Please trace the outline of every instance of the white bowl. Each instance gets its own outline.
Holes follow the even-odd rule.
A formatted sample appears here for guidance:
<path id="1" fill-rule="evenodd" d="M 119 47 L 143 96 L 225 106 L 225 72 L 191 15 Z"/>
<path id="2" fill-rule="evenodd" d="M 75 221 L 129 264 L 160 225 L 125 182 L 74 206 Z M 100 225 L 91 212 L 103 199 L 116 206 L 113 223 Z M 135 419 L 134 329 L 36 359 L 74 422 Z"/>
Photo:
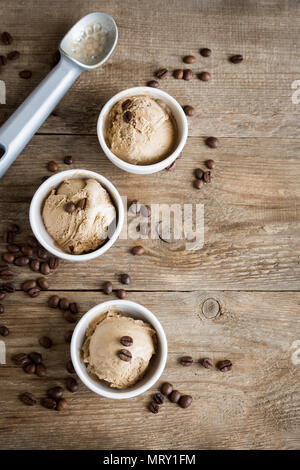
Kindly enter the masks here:
<path id="1" fill-rule="evenodd" d="M 104 177 L 97 173 L 91 171 L 78 169 L 65 171 L 58 173 L 47 179 L 38 189 L 34 195 L 31 202 L 29 215 L 31 228 L 35 236 L 39 242 L 44 248 L 55 256 L 66 260 L 75 261 L 85 261 L 93 259 L 100 256 L 108 250 L 114 243 L 117 239 L 121 231 L 124 220 L 124 206 L 120 194 L 112 183 Z M 98 249 L 89 253 L 78 255 L 67 254 L 55 245 L 55 241 L 48 233 L 45 227 L 42 217 L 42 209 L 44 201 L 50 191 L 58 186 L 65 180 L 73 178 L 93 178 L 100 182 L 103 187 L 107 190 L 117 211 L 117 220 L 115 230 L 110 238 Z"/>
<path id="2" fill-rule="evenodd" d="M 97 128 L 98 139 L 104 152 L 111 162 L 121 169 L 133 174 L 150 174 L 161 171 L 173 163 L 182 151 L 186 142 L 188 134 L 188 125 L 186 116 L 180 104 L 171 96 L 162 90 L 149 87 L 135 87 L 120 92 L 111 98 L 105 105 L 101 111 L 98 119 Z M 114 104 L 120 100 L 135 95 L 147 95 L 164 102 L 170 110 L 177 124 L 178 134 L 178 143 L 176 148 L 173 153 L 163 160 L 157 163 L 148 165 L 136 165 L 125 162 L 116 156 L 107 146 L 105 138 L 105 124 L 107 116 Z"/>
<path id="3" fill-rule="evenodd" d="M 154 314 L 143 306 L 134 302 L 125 300 L 113 300 L 99 304 L 87 312 L 80 320 L 76 326 L 72 336 L 71 347 L 71 356 L 74 367 L 77 374 L 81 380 L 89 389 L 98 394 L 107 398 L 118 399 L 123 399 L 135 397 L 143 393 L 155 384 L 160 377 L 165 367 L 167 356 L 167 341 L 165 333 L 160 323 Z M 92 320 L 101 314 L 107 312 L 109 308 L 114 308 L 133 318 L 140 319 L 148 323 L 156 330 L 158 343 L 157 346 L 157 352 L 152 360 L 148 370 L 143 378 L 138 383 L 131 387 L 126 389 L 115 389 L 110 387 L 103 382 L 94 380 L 88 373 L 81 356 L 80 350 L 84 341 L 87 328 Z"/>

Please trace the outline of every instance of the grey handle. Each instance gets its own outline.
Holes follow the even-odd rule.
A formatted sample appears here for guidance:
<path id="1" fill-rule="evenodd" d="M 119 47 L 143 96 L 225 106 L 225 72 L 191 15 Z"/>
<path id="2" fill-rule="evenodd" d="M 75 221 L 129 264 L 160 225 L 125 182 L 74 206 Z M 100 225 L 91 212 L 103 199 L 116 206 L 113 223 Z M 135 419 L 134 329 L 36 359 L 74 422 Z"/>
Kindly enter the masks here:
<path id="1" fill-rule="evenodd" d="M 0 129 L 0 146 L 5 152 L 0 160 L 0 178 L 1 178 L 48 116 L 52 111 L 76 79 L 84 69 L 61 53 L 61 60 L 56 66 L 20 106 L 4 124 Z"/>

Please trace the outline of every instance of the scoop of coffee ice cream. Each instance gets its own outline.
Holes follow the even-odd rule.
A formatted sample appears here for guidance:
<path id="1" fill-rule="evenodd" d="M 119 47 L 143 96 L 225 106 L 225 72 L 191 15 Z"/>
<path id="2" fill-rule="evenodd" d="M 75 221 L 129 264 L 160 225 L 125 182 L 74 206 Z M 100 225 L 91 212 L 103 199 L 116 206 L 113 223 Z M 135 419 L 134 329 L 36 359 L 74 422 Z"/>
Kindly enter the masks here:
<path id="1" fill-rule="evenodd" d="M 151 357 L 155 354 L 156 338 L 156 333 L 150 325 L 140 320 L 136 320 L 131 317 L 125 316 L 120 312 L 112 310 L 95 319 L 89 326 L 86 332 L 86 339 L 82 347 L 84 360 L 87 365 L 88 372 L 99 379 L 108 382 L 110 387 L 122 389 L 132 386 L 142 378 L 148 368 Z M 132 357 L 130 361 L 122 360 L 119 356 L 119 352 L 123 349 L 129 351 Z M 132 338 L 132 345 L 128 344 L 125 346 L 120 341 L 123 336 Z"/>
<path id="2" fill-rule="evenodd" d="M 67 253 L 75 254 L 79 254 L 95 250 L 104 243 L 108 235 L 108 229 L 110 225 L 116 217 L 116 210 L 107 191 L 103 188 L 99 182 L 94 179 L 79 179 L 73 179 L 65 180 L 57 189 L 53 189 L 45 200 L 42 215 L 45 226 L 48 232 L 60 248 Z M 75 206 L 75 211 L 66 211 L 66 204 L 72 202 Z"/>
<path id="3" fill-rule="evenodd" d="M 106 123 L 106 142 L 111 151 L 119 158 L 129 163 L 139 165 L 147 165 L 156 163 L 162 160 L 171 154 L 176 146 L 177 138 L 177 127 L 175 121 L 168 108 L 164 103 L 149 96 L 143 95 L 129 97 L 121 100 L 114 105 L 109 113 Z"/>

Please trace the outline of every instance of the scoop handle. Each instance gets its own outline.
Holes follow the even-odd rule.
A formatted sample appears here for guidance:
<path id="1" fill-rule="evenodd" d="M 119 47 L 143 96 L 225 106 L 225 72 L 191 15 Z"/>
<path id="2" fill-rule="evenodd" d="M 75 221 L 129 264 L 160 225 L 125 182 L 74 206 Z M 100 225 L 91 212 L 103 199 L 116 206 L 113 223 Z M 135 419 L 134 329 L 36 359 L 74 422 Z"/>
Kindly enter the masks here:
<path id="1" fill-rule="evenodd" d="M 4 124 L 0 129 L 0 149 L 4 153 L 0 159 L 0 178 L 1 178 L 23 149 L 35 133 L 43 123 L 73 83 L 83 70 L 81 67 L 61 53 L 61 60 Z"/>

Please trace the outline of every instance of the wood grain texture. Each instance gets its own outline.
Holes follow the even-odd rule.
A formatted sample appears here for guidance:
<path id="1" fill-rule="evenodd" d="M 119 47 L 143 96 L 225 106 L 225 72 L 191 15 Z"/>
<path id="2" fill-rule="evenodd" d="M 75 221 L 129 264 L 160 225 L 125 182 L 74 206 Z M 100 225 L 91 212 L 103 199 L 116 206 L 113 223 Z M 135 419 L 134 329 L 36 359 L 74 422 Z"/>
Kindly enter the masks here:
<path id="1" fill-rule="evenodd" d="M 137 449 L 147 448 L 160 449 L 188 449 L 297 448 L 299 423 L 299 367 L 292 364 L 293 342 L 300 338 L 299 310 L 300 294 L 238 292 L 230 293 L 200 291 L 188 293 L 135 293 L 134 300 L 145 305 L 158 316 L 167 334 L 169 345 L 169 353 L 167 367 L 159 384 L 164 380 L 171 381 L 179 391 L 192 394 L 194 401 L 190 409 L 183 410 L 168 402 L 163 405 L 159 415 L 153 415 L 146 409 L 155 388 L 134 400 L 111 401 L 97 396 L 81 385 L 77 394 L 64 393 L 70 405 L 64 413 L 59 413 L 43 409 L 40 405 L 30 408 L 17 401 L 18 392 L 29 391 L 42 398 L 48 388 L 57 384 L 62 385 L 68 375 L 64 367 L 69 357 L 63 335 L 71 326 L 63 320 L 61 312 L 47 307 L 48 293 L 43 293 L 36 299 L 28 299 L 25 293 L 17 293 L 10 296 L 6 303 L 5 322 L 12 333 L 6 340 L 8 363 L 0 368 L 0 403 L 2 418 L 0 448 L 44 448 Z M 43 353 L 48 370 L 48 377 L 41 379 L 27 375 L 13 364 L 10 358 L 13 353 L 36 350 Z M 58 293 L 80 302 L 82 313 L 108 297 L 101 293 L 74 293 Z M 235 366 L 229 374 L 205 369 L 196 363 L 201 357 L 213 357 L 214 362 L 229 357 Z M 219 303 L 220 311 L 216 317 L 208 318 L 203 314 L 204 304 L 209 298 Z M 42 350 L 37 339 L 44 334 L 50 335 L 55 343 L 51 350 Z M 177 360 L 186 354 L 194 356 L 195 365 L 184 369 Z M 23 305 L 17 311 L 15 305 Z"/>

